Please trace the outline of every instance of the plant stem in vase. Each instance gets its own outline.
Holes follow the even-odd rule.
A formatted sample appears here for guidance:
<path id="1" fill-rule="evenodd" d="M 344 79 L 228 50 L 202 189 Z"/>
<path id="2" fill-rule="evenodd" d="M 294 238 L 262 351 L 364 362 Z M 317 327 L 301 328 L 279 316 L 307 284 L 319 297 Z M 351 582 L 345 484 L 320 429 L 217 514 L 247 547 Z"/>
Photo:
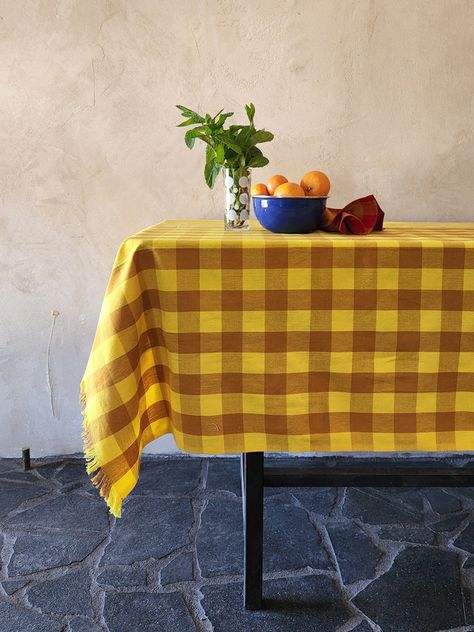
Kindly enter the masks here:
<path id="1" fill-rule="evenodd" d="M 249 226 L 250 196 L 251 178 L 250 169 L 224 169 L 225 203 L 224 224 L 225 230 L 247 230 Z"/>

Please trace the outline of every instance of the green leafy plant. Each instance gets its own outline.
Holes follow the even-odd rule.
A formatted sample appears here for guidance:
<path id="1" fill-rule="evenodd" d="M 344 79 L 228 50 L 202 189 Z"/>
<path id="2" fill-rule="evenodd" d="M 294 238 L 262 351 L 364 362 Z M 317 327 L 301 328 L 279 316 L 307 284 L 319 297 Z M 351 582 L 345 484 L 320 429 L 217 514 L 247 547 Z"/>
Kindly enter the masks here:
<path id="1" fill-rule="evenodd" d="M 254 123 L 255 106 L 251 103 L 245 106 L 249 125 L 231 125 L 227 128 L 223 127 L 226 122 L 234 113 L 220 111 L 212 118 L 208 113 L 203 116 L 186 107 L 180 105 L 176 106 L 186 120 L 180 123 L 177 127 L 196 126 L 185 132 L 184 140 L 189 149 L 193 149 L 196 139 L 203 141 L 206 145 L 206 160 L 204 172 L 205 180 L 209 187 L 213 188 L 217 177 L 223 168 L 229 169 L 234 172 L 249 168 L 262 167 L 268 164 L 268 160 L 256 145 L 273 140 L 273 134 L 265 129 L 257 130 Z"/>

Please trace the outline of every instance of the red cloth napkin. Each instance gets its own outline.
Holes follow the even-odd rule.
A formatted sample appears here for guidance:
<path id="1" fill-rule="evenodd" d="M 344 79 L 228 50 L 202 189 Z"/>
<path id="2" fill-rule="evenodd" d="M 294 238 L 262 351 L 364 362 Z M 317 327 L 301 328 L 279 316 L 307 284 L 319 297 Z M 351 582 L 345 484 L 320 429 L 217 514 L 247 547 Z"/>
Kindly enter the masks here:
<path id="1" fill-rule="evenodd" d="M 370 195 L 351 202 L 341 209 L 325 208 L 319 228 L 329 232 L 339 232 L 345 234 L 368 234 L 374 230 L 379 231 L 383 229 L 384 213 L 373 195 Z"/>

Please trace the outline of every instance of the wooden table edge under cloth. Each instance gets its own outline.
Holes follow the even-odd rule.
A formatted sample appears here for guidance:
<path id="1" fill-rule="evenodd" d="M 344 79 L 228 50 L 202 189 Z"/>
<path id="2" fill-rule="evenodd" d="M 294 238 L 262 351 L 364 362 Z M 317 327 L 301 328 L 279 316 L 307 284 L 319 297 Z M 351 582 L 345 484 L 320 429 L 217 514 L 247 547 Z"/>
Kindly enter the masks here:
<path id="1" fill-rule="evenodd" d="M 474 447 L 474 223 L 386 222 L 383 232 L 360 236 L 317 232 L 306 235 L 276 235 L 253 223 L 246 235 L 225 232 L 218 220 L 167 220 L 122 242 L 108 284 L 93 345 L 81 387 L 84 410 L 84 447 L 88 470 L 113 514 L 120 517 L 122 502 L 137 483 L 143 446 L 171 431 L 180 449 L 195 454 L 242 454 L 242 474 L 245 544 L 245 607 L 255 609 L 262 605 L 263 487 L 303 485 L 474 485 L 473 470 L 412 470 L 386 466 L 382 471 L 345 471 L 292 468 L 264 468 L 263 453 L 338 452 L 470 452 Z"/>

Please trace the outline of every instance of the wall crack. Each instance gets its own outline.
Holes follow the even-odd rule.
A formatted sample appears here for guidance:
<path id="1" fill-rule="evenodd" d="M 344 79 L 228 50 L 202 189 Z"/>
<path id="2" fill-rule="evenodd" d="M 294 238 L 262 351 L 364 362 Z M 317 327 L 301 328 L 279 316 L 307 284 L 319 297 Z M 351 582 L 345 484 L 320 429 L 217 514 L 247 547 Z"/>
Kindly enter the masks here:
<path id="1" fill-rule="evenodd" d="M 57 417 L 55 406 L 55 401 L 53 389 L 53 385 L 51 377 L 51 351 L 52 343 L 56 320 L 59 315 L 59 310 L 56 309 L 52 311 L 52 320 L 47 350 L 47 367 L 46 374 L 48 387 L 50 395 L 50 406 L 53 417 Z"/>

